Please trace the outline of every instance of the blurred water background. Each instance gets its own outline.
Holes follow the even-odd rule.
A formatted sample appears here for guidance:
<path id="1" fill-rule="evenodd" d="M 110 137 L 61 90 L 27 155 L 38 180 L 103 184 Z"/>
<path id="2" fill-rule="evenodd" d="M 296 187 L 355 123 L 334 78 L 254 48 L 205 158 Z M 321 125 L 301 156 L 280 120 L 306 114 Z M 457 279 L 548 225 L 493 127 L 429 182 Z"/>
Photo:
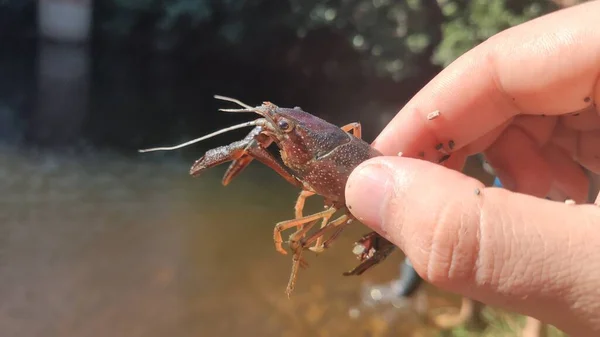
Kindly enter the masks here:
<path id="1" fill-rule="evenodd" d="M 217 113 L 222 104 L 211 97 L 216 94 L 236 97 L 254 106 L 267 99 L 281 106 L 297 106 L 339 125 L 360 120 L 365 140 L 371 141 L 408 99 L 435 74 L 463 52 L 502 29 L 576 2 L 570 1 L 332 0 L 278 1 L 172 0 L 40 1 L 65 6 L 92 6 L 89 35 L 79 28 L 80 37 L 71 42 L 42 30 L 36 0 L 0 0 L 0 336 L 15 337 L 45 336 L 287 336 L 434 336 L 439 333 L 409 307 L 365 308 L 360 295 L 366 284 L 386 282 L 398 276 L 400 258 L 398 254 L 360 278 L 347 278 L 340 274 L 356 265 L 351 243 L 368 230 L 359 223 L 347 231 L 325 255 L 309 258 L 310 268 L 301 272 L 294 296 L 288 300 L 284 292 L 292 259 L 275 252 L 272 240 L 272 225 L 293 216 L 293 204 L 298 191 L 261 164 L 254 164 L 226 188 L 219 184 L 225 167 L 214 169 L 195 180 L 187 174 L 191 163 L 208 149 L 242 138 L 245 131 L 234 132 L 180 151 L 138 155 L 139 148 L 174 144 L 256 116 Z M 427 311 L 457 306 L 461 299 L 427 287 Z M 76 12 L 52 10 L 47 23 L 68 31 Z M 487 179 L 476 162 L 467 169 L 472 175 Z M 510 329 L 515 320 L 505 320 L 497 329 Z M 309 202 L 309 209 L 319 209 L 318 199 Z"/>

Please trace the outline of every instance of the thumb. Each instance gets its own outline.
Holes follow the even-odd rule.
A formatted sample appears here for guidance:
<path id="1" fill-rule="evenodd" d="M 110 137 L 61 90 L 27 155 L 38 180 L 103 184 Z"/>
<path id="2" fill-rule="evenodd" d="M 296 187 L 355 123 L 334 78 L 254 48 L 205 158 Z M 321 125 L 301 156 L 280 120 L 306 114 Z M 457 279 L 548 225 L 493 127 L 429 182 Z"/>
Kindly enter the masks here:
<path id="1" fill-rule="evenodd" d="M 425 161 L 401 157 L 377 157 L 362 164 L 351 174 L 346 187 L 346 202 L 349 209 L 358 219 L 400 247 L 410 259 L 416 271 L 427 281 L 439 287 L 491 305 L 495 305 L 535 317 L 573 334 L 596 335 L 600 330 L 600 209 L 591 205 L 571 205 L 537 198 L 497 188 L 486 188 L 481 182 L 445 167 Z"/>

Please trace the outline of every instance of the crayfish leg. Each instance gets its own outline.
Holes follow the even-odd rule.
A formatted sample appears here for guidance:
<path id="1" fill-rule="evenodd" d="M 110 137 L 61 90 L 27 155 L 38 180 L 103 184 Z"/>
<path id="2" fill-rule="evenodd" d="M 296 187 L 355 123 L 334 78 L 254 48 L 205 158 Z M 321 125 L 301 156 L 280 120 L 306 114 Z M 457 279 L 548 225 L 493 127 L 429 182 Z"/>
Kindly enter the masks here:
<path id="1" fill-rule="evenodd" d="M 311 196 L 315 195 L 315 192 L 304 190 L 303 190 L 298 197 L 294 208 L 295 210 L 295 218 L 298 219 L 303 217 L 303 211 L 305 204 L 306 199 Z"/>
<path id="2" fill-rule="evenodd" d="M 349 219 L 336 228 L 335 232 L 326 240 L 320 245 L 316 245 L 310 248 L 309 249 L 314 252 L 321 252 L 326 249 L 330 246 L 332 242 L 336 240 L 338 236 L 342 233 L 346 226 L 352 223 L 354 219 Z"/>
<path id="3" fill-rule="evenodd" d="M 286 295 L 290 298 L 295 286 L 298 274 L 300 268 L 307 268 L 308 264 L 302 257 L 303 250 L 302 247 L 296 247 L 293 257 L 292 262 L 292 268 L 289 279 L 288 284 L 286 288 Z M 315 220 L 308 226 L 310 227 L 314 226 L 314 224 L 319 220 Z"/>
<path id="4" fill-rule="evenodd" d="M 299 250 L 294 253 L 291 272 L 287 287 L 285 292 L 289 299 L 291 297 L 291 293 L 293 292 L 297 278 L 298 272 L 301 266 L 303 268 L 307 267 L 307 263 L 303 260 L 301 255 L 303 251 Z"/>
<path id="5" fill-rule="evenodd" d="M 305 203 L 306 199 L 311 196 L 315 195 L 315 192 L 303 190 L 300 194 L 296 202 L 295 207 L 295 215 L 297 219 L 303 217 L 303 210 Z M 308 230 L 303 230 L 304 225 L 298 226 L 298 230 L 291 236 L 294 240 L 298 240 L 299 238 L 303 238 Z M 310 249 L 317 253 L 317 247 L 323 245 L 324 245 L 321 238 L 319 238 L 312 249 Z M 327 205 L 332 203 L 325 199 L 325 207 L 329 207 Z M 321 227 L 322 228 L 327 224 L 328 218 L 327 221 L 323 221 Z M 311 224 L 310 228 L 311 227 L 315 224 Z"/>
<path id="6" fill-rule="evenodd" d="M 344 215 L 339 218 L 329 223 L 322 223 L 321 227 L 312 237 L 317 237 L 316 241 L 313 247 L 311 247 L 308 249 L 316 253 L 320 253 L 324 251 L 331 242 L 333 242 L 341 233 L 346 225 L 350 224 L 352 220 L 349 220 L 349 216 Z M 333 233 L 331 237 L 324 241 L 324 232 L 334 227 L 338 227 L 334 233 Z M 306 243 L 302 245 L 305 246 L 310 243 Z M 340 227 L 337 226 L 343 225 Z"/>
<path id="7" fill-rule="evenodd" d="M 360 123 L 358 122 L 352 122 L 354 123 L 350 123 L 341 127 L 342 130 L 348 132 L 352 132 L 353 136 L 360 139 L 362 138 L 362 127 Z"/>
<path id="8" fill-rule="evenodd" d="M 316 244 L 308 249 L 314 252 L 320 253 L 338 237 L 346 226 L 350 224 L 354 220 L 347 214 L 345 214 L 328 223 L 324 223 L 319 230 L 313 233 L 301 242 L 301 247 L 305 247 L 311 244 L 316 241 Z M 324 242 L 323 241 L 324 236 L 326 232 L 333 229 L 336 229 L 332 236 Z"/>
<path id="9" fill-rule="evenodd" d="M 330 217 L 338 210 L 332 207 L 322 213 L 330 211 L 330 214 L 322 217 L 322 224 L 321 229 L 310 236 L 307 241 L 297 241 L 297 237 L 303 237 L 307 231 L 309 231 L 319 219 L 318 218 L 314 220 L 307 226 L 293 234 L 290 239 L 290 245 L 294 251 L 292 269 L 288 284 L 286 291 L 287 296 L 290 297 L 295 285 L 299 268 L 307 265 L 301 256 L 306 246 L 311 244 L 314 241 L 322 238 L 325 231 L 336 228 L 337 229 L 331 237 L 323 243 L 322 247 L 317 247 L 323 249 L 341 233 L 344 227 L 352 222 L 352 220 L 349 215 L 345 214 L 333 221 L 329 222 Z M 314 247 L 308 248 L 312 250 Z"/>
<path id="10" fill-rule="evenodd" d="M 321 212 L 316 213 L 312 215 L 306 216 L 296 219 L 284 221 L 277 223 L 274 229 L 274 237 L 275 247 L 277 251 L 285 255 L 288 253 L 283 249 L 282 245 L 283 241 L 281 234 L 282 231 L 292 228 L 302 226 L 308 223 L 313 222 L 320 219 L 329 219 L 337 210 L 333 207 L 328 209 Z M 309 228 L 302 228 L 302 231 L 308 230 Z"/>
<path id="11" fill-rule="evenodd" d="M 311 196 L 315 195 L 315 192 L 307 191 L 308 190 L 303 190 L 299 195 L 296 201 L 296 203 L 294 207 L 295 213 L 295 218 L 298 219 L 303 217 L 303 211 L 305 204 L 306 199 Z M 292 235 L 297 235 L 298 233 L 302 231 L 305 225 L 299 225 L 297 231 Z M 310 225 L 311 228 L 314 224 L 314 223 Z"/>

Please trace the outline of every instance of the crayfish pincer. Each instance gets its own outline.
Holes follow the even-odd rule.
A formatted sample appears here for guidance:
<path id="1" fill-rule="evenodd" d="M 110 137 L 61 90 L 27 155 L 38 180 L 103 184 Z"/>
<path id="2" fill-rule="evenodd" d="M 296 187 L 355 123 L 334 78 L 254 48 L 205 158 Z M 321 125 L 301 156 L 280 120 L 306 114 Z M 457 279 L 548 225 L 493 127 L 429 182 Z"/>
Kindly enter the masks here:
<path id="1" fill-rule="evenodd" d="M 227 184 L 255 159 L 271 168 L 291 184 L 302 190 L 295 204 L 295 218 L 277 223 L 273 233 L 276 250 L 283 254 L 288 254 L 283 247 L 282 231 L 293 228 L 297 229 L 286 242 L 293 253 L 293 266 L 286 292 L 289 296 L 292 292 L 299 267 L 307 265 L 300 255 L 307 249 L 318 253 L 327 248 L 335 239 L 354 219 L 345 205 L 345 186 L 351 171 L 366 159 L 383 155 L 361 139 L 361 123 L 351 123 L 340 128 L 306 112 L 299 108 L 281 108 L 270 102 L 264 102 L 261 106 L 253 107 L 235 99 L 216 95 L 215 98 L 235 103 L 243 107 L 239 109 L 219 109 L 228 112 L 246 112 L 257 113 L 261 118 L 220 130 L 208 135 L 176 146 L 141 150 L 140 152 L 177 149 L 232 130 L 247 127 L 254 127 L 243 140 L 207 151 L 204 156 L 195 162 L 189 171 L 192 176 L 197 176 L 205 170 L 226 162 L 231 162 L 222 180 L 223 186 Z M 386 245 L 386 249 L 379 249 L 377 234 L 371 232 L 367 245 L 362 245 L 367 250 L 365 254 L 358 254 L 362 265 L 345 274 L 351 275 L 360 274 L 389 255 L 393 249 Z M 305 216 L 303 210 L 306 198 L 317 194 L 324 198 L 324 211 Z M 280 150 L 280 159 L 274 156 L 266 149 L 274 143 Z M 332 218 L 339 211 L 343 213 L 338 218 Z M 311 230 L 320 221 L 320 228 Z"/>

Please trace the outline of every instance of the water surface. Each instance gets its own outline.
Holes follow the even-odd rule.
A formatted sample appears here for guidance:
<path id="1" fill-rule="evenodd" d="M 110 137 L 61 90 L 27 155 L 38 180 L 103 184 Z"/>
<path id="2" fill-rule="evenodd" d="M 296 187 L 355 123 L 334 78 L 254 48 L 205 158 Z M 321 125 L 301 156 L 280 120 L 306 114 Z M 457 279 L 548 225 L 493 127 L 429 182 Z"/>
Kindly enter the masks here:
<path id="1" fill-rule="evenodd" d="M 194 180 L 187 173 L 190 162 L 176 157 L 145 155 L 127 157 L 109 153 L 73 154 L 18 150 L 4 147 L 0 153 L 0 208 L 0 298 L 0 324 L 3 336 L 238 336 L 247 334 L 261 336 L 383 336 L 392 331 L 412 331 L 421 324 L 407 307 L 396 311 L 392 306 L 372 309 L 361 308 L 361 292 L 368 283 L 389 281 L 398 275 L 400 256 L 395 256 L 362 277 L 345 277 L 340 274 L 357 263 L 351 252 L 352 242 L 368 230 L 361 224 L 354 224 L 328 252 L 318 257 L 307 255 L 311 267 L 301 272 L 295 292 L 290 300 L 284 293 L 291 263 L 290 257 L 274 252 L 271 229 L 275 223 L 293 216 L 293 203 L 298 191 L 267 169 L 255 163 L 228 187 L 222 187 L 219 182 L 224 168 L 217 168 Z M 445 299 L 437 299 L 434 290 L 432 304 L 450 304 Z M 308 207 L 314 210 L 319 206 L 316 198 Z"/>

